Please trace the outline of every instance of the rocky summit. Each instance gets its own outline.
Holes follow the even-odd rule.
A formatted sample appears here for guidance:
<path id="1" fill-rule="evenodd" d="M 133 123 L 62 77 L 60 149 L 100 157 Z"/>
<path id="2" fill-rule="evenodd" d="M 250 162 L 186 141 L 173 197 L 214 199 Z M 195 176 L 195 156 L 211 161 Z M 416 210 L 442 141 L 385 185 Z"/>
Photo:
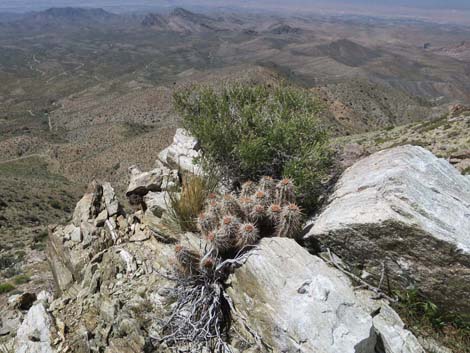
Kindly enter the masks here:
<path id="1" fill-rule="evenodd" d="M 451 312 L 468 310 L 469 249 L 470 181 L 446 162 L 419 147 L 405 146 L 379 152 L 359 161 L 345 171 L 328 203 L 319 216 L 309 222 L 304 234 L 306 249 L 293 239 L 282 237 L 266 237 L 240 258 L 234 257 L 220 288 L 217 297 L 224 302 L 230 322 L 225 328 L 225 352 L 440 353 L 448 350 L 423 337 L 415 336 L 392 307 L 394 298 L 387 285 L 397 290 L 416 285 Z M 130 167 L 127 195 L 135 210 L 127 213 L 109 183 L 93 182 L 77 204 L 70 224 L 51 226 L 47 253 L 57 291 L 11 297 L 8 309 L 2 315 L 2 333 L 13 324 L 17 331 L 11 345 L 17 353 L 103 352 L 108 353 L 170 352 L 204 352 L 208 349 L 186 341 L 177 346 L 168 344 L 166 329 L 176 317 L 174 290 L 182 285 L 173 276 L 178 258 L 178 249 L 175 256 L 175 244 L 187 251 L 204 253 L 211 241 L 194 232 L 178 232 L 168 225 L 169 195 L 180 188 L 181 173 L 199 152 L 186 131 L 179 130 L 172 145 L 163 152 L 154 169 L 142 172 L 138 167 Z M 185 307 L 186 316 L 195 308 Z M 362 268 L 362 274 L 355 275 L 357 268 Z"/>
<path id="2" fill-rule="evenodd" d="M 166 1 L 80 0 L 0 1 L 0 353 L 470 353 L 470 21 L 468 1 L 382 0 L 352 0 Z"/>

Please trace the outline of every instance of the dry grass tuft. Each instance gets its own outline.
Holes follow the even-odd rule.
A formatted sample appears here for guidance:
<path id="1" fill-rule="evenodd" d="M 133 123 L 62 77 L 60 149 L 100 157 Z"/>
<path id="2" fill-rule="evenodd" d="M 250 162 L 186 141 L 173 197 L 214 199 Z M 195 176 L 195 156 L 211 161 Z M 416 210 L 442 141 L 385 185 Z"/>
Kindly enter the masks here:
<path id="1" fill-rule="evenodd" d="M 204 208 L 206 200 L 215 189 L 218 183 L 218 181 L 216 177 L 212 175 L 202 177 L 194 175 L 189 175 L 184 177 L 180 193 L 175 191 L 170 192 L 168 204 L 169 225 L 182 231 L 186 231 L 197 232 L 197 218 Z"/>

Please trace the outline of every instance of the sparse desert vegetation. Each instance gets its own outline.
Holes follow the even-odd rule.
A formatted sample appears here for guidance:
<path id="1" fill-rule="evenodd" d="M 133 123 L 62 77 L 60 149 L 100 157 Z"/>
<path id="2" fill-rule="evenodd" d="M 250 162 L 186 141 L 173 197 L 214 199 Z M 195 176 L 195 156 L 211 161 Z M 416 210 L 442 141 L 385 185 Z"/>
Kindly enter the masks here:
<path id="1" fill-rule="evenodd" d="M 330 248 L 319 242 L 310 245 L 303 237 L 326 207 L 341 173 L 360 159 L 381 150 L 407 145 L 421 146 L 454 165 L 464 175 L 470 174 L 470 111 L 468 27 L 397 18 L 319 14 L 259 13 L 228 11 L 198 13 L 179 8 L 161 13 L 114 14 L 101 9 L 55 8 L 26 14 L 0 14 L 0 314 L 0 350 L 11 350 L 2 341 L 12 338 L 19 323 L 9 316 L 20 303 L 29 309 L 41 290 L 53 291 L 60 302 L 44 312 L 56 316 L 58 351 L 73 352 L 68 344 L 118 352 L 134 344 L 133 350 L 169 352 L 182 341 L 211 348 L 214 341 L 221 352 L 233 345 L 239 351 L 255 347 L 274 352 L 282 344 L 306 347 L 317 339 L 296 333 L 298 302 L 304 312 L 323 305 L 333 305 L 311 315 L 315 320 L 306 322 L 307 334 L 328 328 L 317 336 L 328 341 L 321 352 L 345 338 L 368 344 L 376 353 L 384 353 L 387 338 L 377 322 L 392 309 L 381 301 L 388 297 L 406 325 L 395 320 L 394 330 L 416 342 L 413 334 L 433 339 L 459 353 L 470 352 L 468 319 L 437 305 L 413 286 L 428 279 L 423 277 L 398 292 L 385 287 L 389 271 L 415 269 L 406 262 L 416 258 L 421 245 L 406 224 L 396 228 L 401 240 L 380 245 L 379 241 L 390 227 L 352 225 L 346 245 L 337 240 Z M 408 240 L 411 253 L 402 258 L 392 251 L 382 258 L 380 284 L 372 285 L 361 246 L 378 243 L 377 248 L 393 249 Z M 357 308 L 356 290 L 335 281 L 345 274 L 372 291 L 381 308 Z M 433 251 L 442 251 L 456 271 L 468 269 L 468 259 L 452 245 L 437 243 Z M 188 148 L 202 157 L 196 160 L 208 173 L 194 176 L 177 167 Z M 330 252 L 338 244 L 352 253 L 360 253 L 362 265 L 351 269 Z M 133 164 L 155 173 L 142 172 L 133 199 L 124 197 Z M 185 127 L 197 140 L 197 147 L 174 138 L 176 128 Z M 466 205 L 457 194 L 444 202 L 446 209 L 461 208 L 451 215 L 458 218 Z M 416 203 L 400 214 L 405 218 L 434 213 Z M 422 189 L 419 195 L 446 195 L 448 184 Z M 283 344 L 275 338 L 280 328 L 268 326 L 278 319 L 270 314 L 281 314 Z M 373 217 L 377 209 L 367 209 L 372 201 L 350 207 Z M 396 160 L 407 160 L 407 153 L 419 157 L 420 150 L 399 150 Z M 156 161 L 161 150 L 171 144 L 175 147 L 162 163 Z M 367 195 L 374 183 L 345 192 Z M 33 345 L 43 341 L 34 331 L 24 339 Z M 362 241 L 356 249 L 348 243 L 358 233 Z M 269 302 L 279 297 L 295 311 Z M 366 322 L 365 336 L 356 336 L 356 329 Z M 460 295 L 464 280 L 455 289 L 446 295 Z M 423 158 L 431 166 L 440 163 L 428 156 Z M 360 312 L 364 314 L 361 320 L 346 321 Z M 174 187 L 166 187 L 171 169 Z M 340 293 L 340 307 L 330 303 Z M 375 168 L 373 164 L 363 176 L 366 180 Z M 449 175 L 463 185 L 464 181 L 450 171 Z M 345 323 L 347 332 L 335 332 Z M 296 279 L 289 266 L 302 275 Z M 404 204 L 410 195 L 400 195 Z M 36 303 L 47 306 L 44 297 Z M 188 299 L 193 309 L 188 317 Z M 440 218 L 429 215 L 425 222 Z M 256 331 L 268 327 L 262 336 Z M 322 327 L 314 326 L 323 317 Z"/>
<path id="2" fill-rule="evenodd" d="M 321 193 L 323 180 L 328 177 L 328 172 L 331 165 L 331 154 L 327 146 L 328 136 L 326 131 L 318 117 L 321 107 L 315 96 L 299 88 L 283 86 L 272 88 L 266 85 L 251 86 L 245 85 L 226 86 L 219 92 L 211 88 L 193 87 L 175 93 L 175 104 L 183 119 L 183 124 L 200 142 L 205 158 L 204 164 L 221 169 L 221 174 L 225 176 L 233 183 L 238 184 L 267 175 L 277 178 L 292 177 L 297 187 L 301 204 L 309 211 L 313 210 Z"/>

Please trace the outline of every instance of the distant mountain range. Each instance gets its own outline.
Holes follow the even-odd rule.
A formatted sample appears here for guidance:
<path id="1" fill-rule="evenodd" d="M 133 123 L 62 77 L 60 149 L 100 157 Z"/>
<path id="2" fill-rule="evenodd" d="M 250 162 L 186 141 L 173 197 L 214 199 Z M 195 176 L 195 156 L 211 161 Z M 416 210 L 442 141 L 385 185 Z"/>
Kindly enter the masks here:
<path id="1" fill-rule="evenodd" d="M 142 20 L 142 25 L 146 27 L 151 27 L 155 29 L 162 30 L 180 32 L 202 32 L 210 30 L 220 30 L 218 20 L 201 14 L 197 14 L 182 8 L 176 8 L 167 15 L 165 15 L 154 13 L 149 14 Z"/>
<path id="2" fill-rule="evenodd" d="M 66 21 L 75 22 L 79 22 L 81 23 L 90 21 L 95 22 L 106 22 L 110 20 L 116 19 L 118 16 L 104 10 L 100 8 L 80 8 L 67 7 L 63 8 L 51 8 L 47 10 L 39 12 L 35 12 L 28 15 L 27 19 L 32 21 L 43 22 Z"/>

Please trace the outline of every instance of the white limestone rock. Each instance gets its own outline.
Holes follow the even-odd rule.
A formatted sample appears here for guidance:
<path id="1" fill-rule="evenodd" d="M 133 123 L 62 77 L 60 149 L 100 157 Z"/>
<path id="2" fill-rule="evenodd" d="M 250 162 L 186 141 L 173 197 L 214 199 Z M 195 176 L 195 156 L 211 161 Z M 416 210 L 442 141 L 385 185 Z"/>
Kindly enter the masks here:
<path id="1" fill-rule="evenodd" d="M 447 311 L 470 312 L 468 297 L 470 290 L 470 180 L 462 175 L 446 161 L 438 158 L 424 148 L 413 146 L 402 146 L 376 153 L 358 162 L 346 170 L 339 181 L 327 207 L 315 221 L 305 240 L 315 242 L 319 241 L 331 248 L 350 264 L 359 265 L 377 282 L 385 266 L 391 284 L 396 289 L 416 287 L 435 303 Z"/>
<path id="2" fill-rule="evenodd" d="M 65 227 L 64 228 L 65 238 L 77 243 L 81 242 L 82 240 L 82 236 L 81 229 L 80 227 L 76 227 L 74 224 L 70 224 Z"/>
<path id="3" fill-rule="evenodd" d="M 168 211 L 168 206 L 170 203 L 170 198 L 169 193 L 165 191 L 166 192 L 150 192 L 144 196 L 144 202 L 147 208 L 155 215 L 162 218 L 163 213 Z"/>
<path id="4" fill-rule="evenodd" d="M 117 197 L 116 197 L 114 189 L 109 182 L 105 182 L 104 184 L 103 182 L 103 196 L 105 204 L 105 206 L 108 212 L 109 217 L 111 217 L 117 214 L 119 210 L 119 203 Z"/>
<path id="5" fill-rule="evenodd" d="M 53 326 L 52 318 L 47 311 L 48 302 L 45 300 L 38 300 L 29 310 L 24 320 L 18 329 L 16 338 L 15 339 L 15 353 L 53 353 L 56 351 L 52 348 L 51 341 L 51 333 Z"/>
<path id="6" fill-rule="evenodd" d="M 162 184 L 165 171 L 160 168 L 156 168 L 150 171 L 146 172 L 141 171 L 137 166 L 132 166 L 129 168 L 130 182 L 126 194 L 128 197 L 133 194 L 140 195 L 144 195 L 151 191 L 160 191 Z"/>
<path id="7" fill-rule="evenodd" d="M 372 318 L 361 306 L 355 295 L 348 278 L 338 271 L 330 267 L 321 259 L 310 254 L 293 240 L 284 238 L 265 238 L 243 266 L 236 270 L 232 277 L 228 292 L 239 312 L 246 318 L 248 325 L 258 333 L 264 341 L 277 352 L 374 353 L 376 338 Z"/>
<path id="8" fill-rule="evenodd" d="M 195 163 L 195 159 L 200 156 L 200 150 L 198 141 L 187 131 L 184 129 L 181 128 L 177 129 L 171 145 L 159 153 L 159 159 L 163 162 L 171 166 L 177 167 L 184 172 L 194 173 L 198 175 L 202 173 L 201 169 Z"/>
<path id="9" fill-rule="evenodd" d="M 373 325 L 379 339 L 378 347 L 380 352 L 389 353 L 426 353 L 416 337 L 410 331 L 405 328 L 405 325 L 397 313 L 393 310 L 385 299 L 372 299 L 373 292 L 365 290 L 355 292 L 364 308 L 373 318 Z"/>

